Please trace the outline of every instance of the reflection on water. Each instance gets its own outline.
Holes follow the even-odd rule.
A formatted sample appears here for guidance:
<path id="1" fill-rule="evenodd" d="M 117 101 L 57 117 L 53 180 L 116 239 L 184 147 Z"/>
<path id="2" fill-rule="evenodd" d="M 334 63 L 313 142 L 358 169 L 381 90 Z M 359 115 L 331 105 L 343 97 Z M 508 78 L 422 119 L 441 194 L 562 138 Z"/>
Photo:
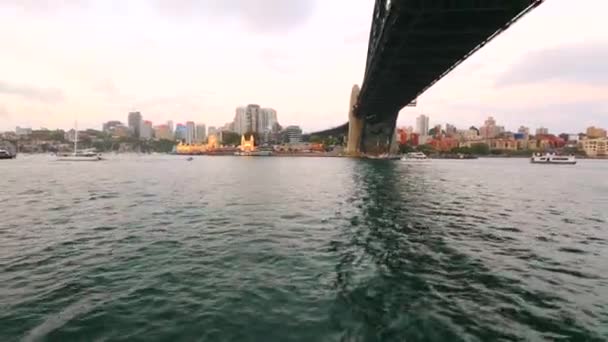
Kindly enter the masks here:
<path id="1" fill-rule="evenodd" d="M 608 183 L 600 181 L 608 170 L 608 163 L 584 161 L 575 167 L 556 168 L 531 165 L 524 160 L 435 161 L 417 165 L 397 162 L 301 158 L 198 158 L 188 163 L 178 158 L 124 156 L 94 165 L 49 163 L 45 158 L 30 157 L 0 165 L 6 191 L 0 194 L 0 205 L 9 215 L 0 225 L 0 341 L 47 340 L 374 341 L 604 340 L 608 338 L 608 232 Z"/>
<path id="2" fill-rule="evenodd" d="M 497 199 L 476 194 L 492 187 L 491 180 L 480 179 L 478 184 L 460 184 L 441 177 L 436 165 L 405 166 L 400 164 L 375 162 L 357 165 L 355 190 L 349 200 L 359 211 L 343 229 L 343 241 L 332 241 L 332 251 L 340 255 L 340 261 L 336 266 L 336 303 L 331 319 L 347 340 L 383 341 L 404 339 L 445 341 L 450 340 L 494 340 L 549 339 L 600 340 L 607 330 L 601 323 L 607 316 L 606 306 L 583 299 L 590 307 L 580 314 L 581 299 L 571 297 L 574 293 L 604 301 L 600 295 L 607 292 L 605 276 L 593 271 L 584 274 L 575 263 L 563 263 L 533 250 L 543 248 L 528 240 L 536 229 L 535 222 L 522 222 L 514 218 L 518 215 L 502 195 Z M 494 225 L 491 217 L 497 214 L 505 221 L 512 221 L 509 226 Z M 578 254 L 588 254 L 576 247 L 562 248 L 557 251 Z M 568 290 L 573 276 L 582 288 Z M 607 244 L 605 239 L 595 237 L 598 247 Z M 554 273 L 570 275 L 569 279 L 559 280 Z M 488 207 L 504 211 L 500 213 L 486 212 Z M 588 221 L 602 223 L 601 215 Z M 429 181 L 428 174 L 434 174 L 440 179 Z M 562 297 L 551 288 L 562 288 Z M 598 230 L 599 226 L 588 225 L 589 229 Z M 543 242 L 541 231 L 535 238 Z M 463 170 L 462 165 L 449 165 Z M 536 198 L 540 203 L 548 199 Z M 604 202 L 608 193 L 603 192 Z"/>

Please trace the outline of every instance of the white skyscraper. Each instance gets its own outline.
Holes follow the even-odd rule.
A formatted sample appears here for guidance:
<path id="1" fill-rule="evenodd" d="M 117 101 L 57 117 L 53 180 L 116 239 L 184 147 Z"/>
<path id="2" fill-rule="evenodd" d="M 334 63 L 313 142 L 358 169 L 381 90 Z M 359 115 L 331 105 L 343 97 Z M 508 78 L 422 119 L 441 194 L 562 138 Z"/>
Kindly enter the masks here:
<path id="1" fill-rule="evenodd" d="M 152 139 L 153 135 L 152 122 L 146 120 L 142 122 L 140 130 L 140 138 L 146 140 Z"/>
<path id="2" fill-rule="evenodd" d="M 425 115 L 420 115 L 416 120 L 416 133 L 419 133 L 421 137 L 422 136 L 427 136 L 429 131 L 429 117 Z"/>
<path id="3" fill-rule="evenodd" d="M 234 121 L 234 131 L 240 134 L 244 134 L 247 130 L 246 109 L 245 107 L 238 107 L 236 110 Z"/>
<path id="4" fill-rule="evenodd" d="M 196 134 L 196 126 L 194 122 L 190 121 L 189 120 L 186 124 L 186 137 L 185 139 L 187 144 L 192 144 L 195 142 Z"/>
<path id="5" fill-rule="evenodd" d="M 251 104 L 247 106 L 245 115 L 246 117 L 246 128 L 245 132 L 259 132 L 258 128 L 261 126 L 259 126 L 260 112 L 261 110 L 259 105 L 253 104 Z"/>
<path id="6" fill-rule="evenodd" d="M 199 124 L 201 125 L 196 125 L 195 140 L 195 142 L 199 143 L 203 143 L 206 139 L 207 133 L 205 124 Z"/>
<path id="7" fill-rule="evenodd" d="M 254 132 L 259 133 L 270 132 L 275 124 L 278 123 L 277 118 L 277 110 L 270 108 L 260 108 L 260 106 L 255 104 L 251 104 L 246 107 L 240 107 L 236 108 L 235 117 L 233 123 L 234 127 L 233 128 L 236 133 L 243 134 L 249 132 Z"/>
<path id="8" fill-rule="evenodd" d="M 277 123 L 277 113 L 275 109 L 269 108 L 262 108 L 260 114 L 261 115 L 259 127 L 258 131 L 260 132 L 271 131 L 272 128 L 275 123 Z"/>

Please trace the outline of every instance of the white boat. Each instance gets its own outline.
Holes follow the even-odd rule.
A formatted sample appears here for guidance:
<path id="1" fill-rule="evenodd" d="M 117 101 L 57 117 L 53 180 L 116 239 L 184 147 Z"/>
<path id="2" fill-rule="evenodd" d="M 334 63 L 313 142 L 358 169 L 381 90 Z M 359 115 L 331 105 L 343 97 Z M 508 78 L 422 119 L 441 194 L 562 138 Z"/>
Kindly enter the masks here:
<path id="1" fill-rule="evenodd" d="M 3 149 L 0 149 L 0 159 L 11 159 L 16 158 L 16 156 L 12 154 L 7 150 Z"/>
<path id="2" fill-rule="evenodd" d="M 569 165 L 573 165 L 577 163 L 576 159 L 574 155 L 564 156 L 558 155 L 554 153 L 547 153 L 543 155 L 536 153 L 531 158 L 531 163 L 540 164 L 554 164 Z"/>
<path id="3" fill-rule="evenodd" d="M 77 147 L 78 137 L 78 131 L 76 126 L 75 130 L 74 145 L 74 153 L 69 153 L 57 154 L 57 161 L 98 161 L 103 160 L 102 156 L 98 153 L 91 149 L 86 150 L 78 151 Z"/>
<path id="4" fill-rule="evenodd" d="M 103 160 L 100 154 L 93 151 L 78 151 L 74 153 L 57 154 L 57 160 L 60 161 L 98 161 Z"/>
<path id="5" fill-rule="evenodd" d="M 406 154 L 400 159 L 403 161 L 429 161 L 428 157 L 423 153 L 421 152 L 411 152 Z"/>

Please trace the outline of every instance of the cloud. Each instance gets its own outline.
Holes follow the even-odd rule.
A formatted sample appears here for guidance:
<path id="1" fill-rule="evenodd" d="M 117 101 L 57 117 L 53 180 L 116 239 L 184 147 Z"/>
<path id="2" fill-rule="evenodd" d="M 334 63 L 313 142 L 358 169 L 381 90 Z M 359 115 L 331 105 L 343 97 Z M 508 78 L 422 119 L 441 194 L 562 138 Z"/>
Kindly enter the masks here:
<path id="1" fill-rule="evenodd" d="M 288 73 L 294 70 L 295 67 L 293 61 L 290 56 L 286 53 L 282 51 L 273 49 L 266 49 L 261 52 L 260 57 L 263 63 L 270 69 L 276 71 L 280 73 Z"/>
<path id="2" fill-rule="evenodd" d="M 34 12 L 43 12 L 56 11 L 62 9 L 80 7 L 87 4 L 88 0 L 0 0 L 0 7 L 13 7 L 24 10 Z"/>
<path id="3" fill-rule="evenodd" d="M 15 84 L 3 81 L 0 80 L 0 94 L 14 95 L 22 97 L 26 99 L 52 103 L 53 102 L 59 102 L 64 99 L 64 95 L 62 91 L 58 89 L 52 88 L 40 88 L 33 86 L 27 85 Z"/>
<path id="4" fill-rule="evenodd" d="M 4 105 L 0 104 L 0 119 L 8 119 L 10 116 L 8 111 Z"/>
<path id="5" fill-rule="evenodd" d="M 608 85 L 608 62 L 608 42 L 598 42 L 573 45 L 567 45 L 535 51 L 527 54 L 496 79 L 495 86 L 500 87 L 513 86 L 517 85 L 550 81 L 560 81 L 572 83 L 592 85 Z"/>
<path id="6" fill-rule="evenodd" d="M 246 28 L 256 32 L 267 33 L 283 32 L 299 26 L 305 23 L 313 13 L 316 6 L 316 0 L 154 0 L 159 9 L 165 13 L 169 12 L 178 15 L 194 15 L 198 14 L 213 18 L 219 17 L 228 18 L 234 18 L 243 24 Z"/>
<path id="7" fill-rule="evenodd" d="M 355 32 L 351 32 L 344 37 L 344 43 L 349 44 L 355 45 L 364 44 L 368 44 L 369 40 L 369 29 L 363 29 Z"/>
<path id="8" fill-rule="evenodd" d="M 120 93 L 119 89 L 117 87 L 114 82 L 110 79 L 105 79 L 95 83 L 92 87 L 93 91 L 108 95 L 109 96 L 115 95 L 119 95 Z"/>

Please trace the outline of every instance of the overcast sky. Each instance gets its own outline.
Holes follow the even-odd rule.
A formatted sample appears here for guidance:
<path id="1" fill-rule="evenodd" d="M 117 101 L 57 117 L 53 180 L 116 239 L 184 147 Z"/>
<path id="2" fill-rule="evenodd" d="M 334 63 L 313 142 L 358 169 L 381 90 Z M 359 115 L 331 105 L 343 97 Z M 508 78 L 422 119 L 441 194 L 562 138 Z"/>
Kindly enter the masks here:
<path id="1" fill-rule="evenodd" d="M 351 87 L 362 80 L 374 0 L 0 0 L 0 131 L 23 127 L 70 128 L 77 119 L 80 127 L 98 128 L 107 120 L 126 120 L 128 111 L 137 110 L 156 124 L 171 119 L 177 123 L 189 120 L 216 126 L 231 121 L 237 106 L 255 103 L 277 109 L 281 125 L 300 124 L 307 132 L 346 123 Z M 399 125 L 413 125 L 418 114 L 430 115 L 432 124 L 452 123 L 460 127 L 479 126 L 489 114 L 512 131 L 522 124 L 532 127 L 547 126 L 554 132 L 578 132 L 590 125 L 608 126 L 608 30 L 605 15 L 608 11 L 608 0 L 549 0 L 463 64 L 420 98 L 418 107 L 402 110 Z"/>

